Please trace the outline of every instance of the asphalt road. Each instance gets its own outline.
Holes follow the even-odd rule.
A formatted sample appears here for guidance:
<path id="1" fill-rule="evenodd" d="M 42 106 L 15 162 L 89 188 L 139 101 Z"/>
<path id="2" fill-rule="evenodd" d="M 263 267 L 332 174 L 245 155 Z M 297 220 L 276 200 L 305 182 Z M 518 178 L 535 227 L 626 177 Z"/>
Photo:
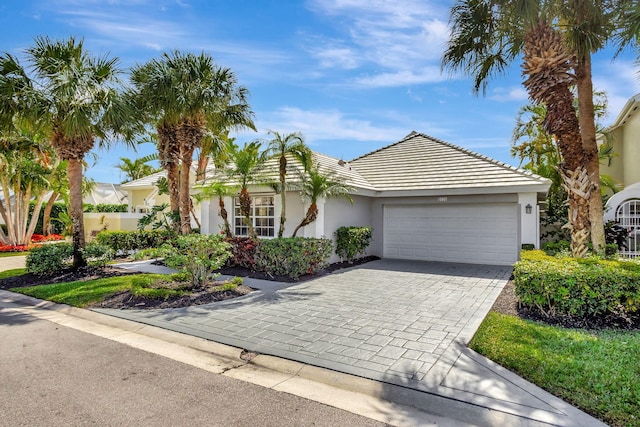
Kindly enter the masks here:
<path id="1" fill-rule="evenodd" d="M 209 372 L 125 345 L 7 309 L 0 309 L 0 426 L 69 426 L 88 425 L 113 426 L 377 426 L 384 424 L 318 403 Z"/>

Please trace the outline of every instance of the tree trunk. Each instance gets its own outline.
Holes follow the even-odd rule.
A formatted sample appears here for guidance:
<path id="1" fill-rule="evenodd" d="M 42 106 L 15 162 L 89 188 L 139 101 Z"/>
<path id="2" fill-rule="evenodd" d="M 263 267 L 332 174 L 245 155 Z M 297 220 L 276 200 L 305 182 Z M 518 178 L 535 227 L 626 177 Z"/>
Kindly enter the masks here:
<path id="1" fill-rule="evenodd" d="M 82 200 L 82 186 L 83 170 L 82 159 L 74 158 L 70 158 L 67 165 L 69 185 L 70 211 L 70 216 L 72 223 L 73 253 L 73 268 L 75 269 L 86 266 L 86 261 L 83 255 L 83 250 L 85 247 L 85 241 L 83 215 Z"/>
<path id="2" fill-rule="evenodd" d="M 230 225 L 228 219 L 228 214 L 226 210 L 224 201 L 223 197 L 219 197 L 218 199 L 220 211 L 219 210 L 219 215 L 220 215 L 224 222 L 224 231 L 227 238 L 231 238 L 233 236 L 231 230 Z"/>
<path id="3" fill-rule="evenodd" d="M 279 172 L 280 184 L 281 206 L 280 225 L 278 233 L 278 238 L 282 238 L 284 233 L 286 218 L 286 190 L 285 192 L 286 173 L 287 161 L 286 156 L 282 155 L 279 160 Z"/>
<path id="4" fill-rule="evenodd" d="M 600 188 L 600 178 L 598 150 L 595 125 L 595 117 L 593 101 L 593 91 L 590 53 L 583 58 L 579 58 L 576 70 L 580 128 L 583 150 L 587 156 L 586 167 L 591 186 L 591 191 L 589 201 L 589 215 L 592 247 L 595 254 L 604 255 L 606 243 L 604 228 L 604 217 L 602 195 Z"/>
<path id="5" fill-rule="evenodd" d="M 180 175 L 180 188 L 179 192 L 180 200 L 180 204 L 181 234 L 186 235 L 191 233 L 191 224 L 190 220 L 191 216 L 190 211 L 191 204 L 190 189 L 190 172 L 192 161 L 193 149 L 185 150 L 182 157 L 182 165 Z"/>
<path id="6" fill-rule="evenodd" d="M 59 195 L 59 192 L 54 191 L 47 202 L 43 214 L 43 235 L 47 236 L 52 233 L 50 233 L 50 226 L 51 214 L 53 206 Z"/>
<path id="7" fill-rule="evenodd" d="M 200 181 L 204 179 L 206 176 L 206 169 L 208 165 L 209 160 L 209 156 L 204 154 L 201 152 L 198 158 L 197 162 L 196 177 L 196 181 Z"/>
<path id="8" fill-rule="evenodd" d="M 25 240 L 27 245 L 29 243 L 37 225 L 41 208 L 43 203 L 45 194 L 46 194 L 46 190 L 42 190 L 38 196 L 36 200 L 36 204 L 30 219 L 26 232 Z"/>
<path id="9" fill-rule="evenodd" d="M 251 196 L 246 188 L 242 188 L 240 192 L 239 197 L 240 210 L 243 217 L 243 220 L 248 229 L 248 235 L 253 239 L 257 238 L 251 219 Z"/>
<path id="10" fill-rule="evenodd" d="M 292 237 L 296 237 L 298 230 L 303 227 L 312 223 L 317 219 L 318 211 L 317 204 L 312 203 L 309 207 L 305 216 L 299 225 L 297 226 L 292 235 Z"/>
<path id="11" fill-rule="evenodd" d="M 170 203 L 170 209 L 172 213 L 179 212 L 180 201 L 179 192 L 179 173 L 180 151 L 177 136 L 176 126 L 163 123 L 157 127 L 158 139 L 158 151 L 160 164 L 167 172 L 167 180 Z M 177 231 L 180 224 L 176 222 L 171 225 Z"/>

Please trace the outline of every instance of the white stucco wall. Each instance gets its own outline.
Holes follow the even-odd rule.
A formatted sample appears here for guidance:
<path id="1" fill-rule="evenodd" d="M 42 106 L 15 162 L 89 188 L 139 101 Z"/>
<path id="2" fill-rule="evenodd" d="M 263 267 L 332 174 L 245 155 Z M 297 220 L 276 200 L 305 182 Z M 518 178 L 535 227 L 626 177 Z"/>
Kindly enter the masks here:
<path id="1" fill-rule="evenodd" d="M 640 113 L 636 113 L 631 117 L 623 127 L 623 152 L 618 154 L 622 158 L 623 168 L 623 182 L 625 186 L 640 182 L 640 167 L 638 166 L 640 163 Z"/>

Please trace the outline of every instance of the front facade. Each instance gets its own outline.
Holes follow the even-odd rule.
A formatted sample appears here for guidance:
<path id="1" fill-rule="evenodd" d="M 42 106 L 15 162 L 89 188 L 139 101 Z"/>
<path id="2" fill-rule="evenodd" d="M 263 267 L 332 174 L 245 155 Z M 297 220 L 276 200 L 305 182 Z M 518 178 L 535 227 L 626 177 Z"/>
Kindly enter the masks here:
<path id="1" fill-rule="evenodd" d="M 611 176 L 615 181 L 623 186 L 623 190 L 615 194 L 608 199 L 605 211 L 605 221 L 613 221 L 621 225 L 629 231 L 626 247 L 621 250 L 621 255 L 632 258 L 640 257 L 640 108 L 640 93 L 629 99 L 613 123 L 607 130 L 610 142 L 616 155 L 611 160 L 610 165 L 601 165 L 601 173 Z"/>
<path id="2" fill-rule="evenodd" d="M 539 245 L 539 219 L 538 200 L 543 199 L 550 185 L 547 180 L 428 136 L 413 132 L 401 141 L 348 162 L 314 152 L 314 160 L 323 168 L 334 172 L 353 188 L 354 205 L 343 199 L 331 199 L 318 202 L 318 220 L 302 229 L 297 235 L 307 237 L 331 237 L 339 226 L 372 226 L 374 235 L 369 253 L 380 257 L 484 264 L 509 265 L 517 261 L 522 244 Z M 281 209 L 280 198 L 271 188 L 255 186 L 249 190 L 257 203 L 253 218 L 259 236 L 268 237 L 277 236 Z M 290 236 L 308 208 L 296 192 L 287 192 L 287 219 L 285 236 Z M 202 204 L 202 232 L 218 233 L 222 228 L 217 199 Z M 227 197 L 224 201 L 233 230 L 239 236 L 246 232 L 237 209 L 231 209 L 235 198 Z"/>

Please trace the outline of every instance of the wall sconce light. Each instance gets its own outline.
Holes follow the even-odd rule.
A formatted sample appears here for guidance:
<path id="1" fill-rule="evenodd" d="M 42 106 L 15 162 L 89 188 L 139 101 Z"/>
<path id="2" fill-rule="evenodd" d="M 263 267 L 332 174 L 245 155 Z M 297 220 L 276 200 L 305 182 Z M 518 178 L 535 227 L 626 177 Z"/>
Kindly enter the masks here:
<path id="1" fill-rule="evenodd" d="M 529 204 L 528 203 L 525 207 L 525 213 L 527 214 L 531 214 L 532 212 L 532 206 Z"/>

